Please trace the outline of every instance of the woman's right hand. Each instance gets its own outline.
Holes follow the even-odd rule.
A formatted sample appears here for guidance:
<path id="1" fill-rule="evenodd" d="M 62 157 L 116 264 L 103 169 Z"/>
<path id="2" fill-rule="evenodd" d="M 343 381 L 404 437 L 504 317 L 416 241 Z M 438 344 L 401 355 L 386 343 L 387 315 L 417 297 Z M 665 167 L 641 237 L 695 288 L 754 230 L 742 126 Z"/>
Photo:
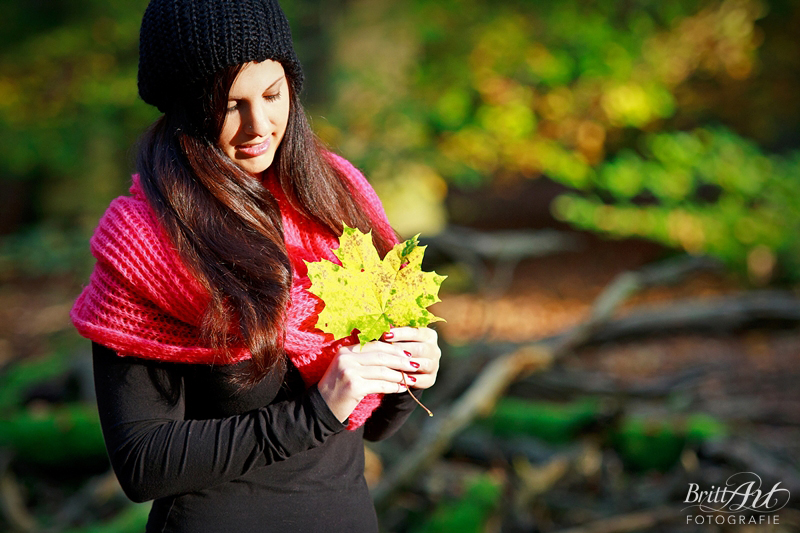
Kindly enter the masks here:
<path id="1" fill-rule="evenodd" d="M 361 346 L 357 344 L 341 347 L 318 384 L 318 389 L 329 407 L 338 420 L 344 422 L 363 398 L 368 395 L 379 393 L 388 394 L 406 391 L 403 374 L 416 373 L 416 369 L 411 363 L 411 358 L 399 347 L 382 341 L 373 341 Z M 413 383 L 413 376 L 406 375 L 406 379 L 409 386 Z"/>

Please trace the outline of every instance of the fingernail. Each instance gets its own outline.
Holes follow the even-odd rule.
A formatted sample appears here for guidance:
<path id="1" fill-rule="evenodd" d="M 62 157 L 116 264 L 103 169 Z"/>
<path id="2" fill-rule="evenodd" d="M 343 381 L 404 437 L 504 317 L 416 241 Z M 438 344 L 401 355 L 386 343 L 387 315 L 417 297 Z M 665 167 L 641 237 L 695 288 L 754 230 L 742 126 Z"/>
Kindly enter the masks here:
<path id="1" fill-rule="evenodd" d="M 412 383 L 416 383 L 417 379 L 412 375 L 407 375 L 407 378 L 411 380 Z"/>
<path id="2" fill-rule="evenodd" d="M 410 361 L 410 365 L 414 368 L 416 369 L 420 367 L 420 364 L 416 362 L 412 361 Z"/>
<path id="3" fill-rule="evenodd" d="M 384 335 L 384 339 L 390 339 L 394 337 L 394 334 L 391 332 L 386 332 Z"/>
<path id="4" fill-rule="evenodd" d="M 412 355 L 409 351 L 405 351 L 403 352 L 406 356 L 411 357 L 412 357 Z"/>

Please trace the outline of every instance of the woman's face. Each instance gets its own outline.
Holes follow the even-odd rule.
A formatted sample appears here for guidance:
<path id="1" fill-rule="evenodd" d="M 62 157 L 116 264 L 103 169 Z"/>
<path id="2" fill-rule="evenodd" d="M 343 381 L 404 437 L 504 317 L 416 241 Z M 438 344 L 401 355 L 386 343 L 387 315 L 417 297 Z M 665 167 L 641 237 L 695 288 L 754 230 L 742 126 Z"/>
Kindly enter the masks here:
<path id="1" fill-rule="evenodd" d="M 226 114 L 218 144 L 224 153 L 246 172 L 257 174 L 266 170 L 272 163 L 277 149 L 285 133 L 289 112 L 289 88 L 282 64 L 272 60 L 266 60 L 259 63 L 251 62 L 244 65 L 235 79 L 229 92 Z"/>

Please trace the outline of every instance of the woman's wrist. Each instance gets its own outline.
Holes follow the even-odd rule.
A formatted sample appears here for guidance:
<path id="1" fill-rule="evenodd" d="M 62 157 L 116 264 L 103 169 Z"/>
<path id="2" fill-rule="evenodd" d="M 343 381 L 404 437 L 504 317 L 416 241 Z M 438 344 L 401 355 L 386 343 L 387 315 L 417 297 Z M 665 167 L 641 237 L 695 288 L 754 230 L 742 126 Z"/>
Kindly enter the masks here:
<path id="1" fill-rule="evenodd" d="M 337 392 L 336 388 L 329 385 L 323 380 L 317 385 L 320 395 L 327 405 L 329 409 L 338 420 L 343 423 L 350 415 L 358 403 Z"/>
<path id="2" fill-rule="evenodd" d="M 325 426 L 332 430 L 340 430 L 347 426 L 349 420 L 349 416 L 342 419 L 331 409 L 321 392 L 317 384 L 309 389 L 310 401 L 320 420 Z"/>

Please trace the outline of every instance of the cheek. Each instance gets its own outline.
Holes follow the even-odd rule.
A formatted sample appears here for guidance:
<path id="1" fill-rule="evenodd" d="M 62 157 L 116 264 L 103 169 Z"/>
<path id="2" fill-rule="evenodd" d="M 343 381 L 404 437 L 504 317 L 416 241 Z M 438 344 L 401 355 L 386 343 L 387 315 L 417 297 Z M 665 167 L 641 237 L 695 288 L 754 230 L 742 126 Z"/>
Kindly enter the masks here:
<path id="1" fill-rule="evenodd" d="M 225 150 L 235 144 L 235 137 L 238 130 L 238 126 L 230 118 L 226 118 L 221 131 L 218 141 L 218 145 L 224 150 Z"/>

